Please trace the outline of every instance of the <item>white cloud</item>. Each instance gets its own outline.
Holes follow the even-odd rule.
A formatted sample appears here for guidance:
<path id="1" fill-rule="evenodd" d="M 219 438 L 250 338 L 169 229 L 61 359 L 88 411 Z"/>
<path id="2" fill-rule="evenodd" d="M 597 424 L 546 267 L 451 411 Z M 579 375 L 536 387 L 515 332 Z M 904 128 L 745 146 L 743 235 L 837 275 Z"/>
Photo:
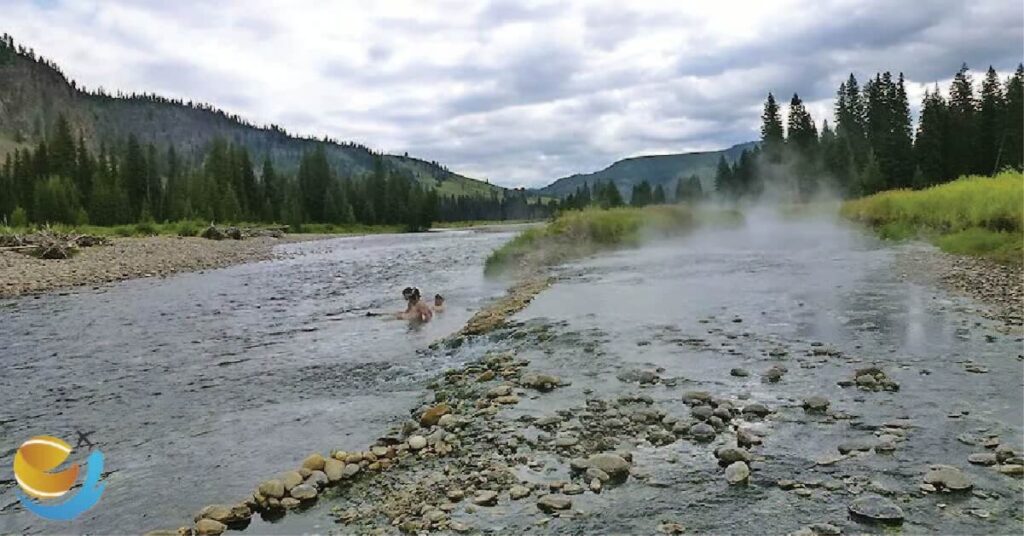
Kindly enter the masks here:
<path id="1" fill-rule="evenodd" d="M 925 84 L 947 80 L 964 60 L 979 70 L 989 64 L 1010 71 L 1020 59 L 1022 6 L 1016 1 L 906 3 L 897 1 L 735 2 L 496 1 L 489 2 L 205 0 L 193 2 L 62 0 L 42 2 L 0 0 L 6 32 L 60 64 L 68 75 L 91 88 L 155 93 L 209 102 L 260 123 L 277 123 L 297 133 L 353 140 L 391 152 L 403 152 L 446 163 L 451 169 L 506 185 L 542 185 L 559 176 L 598 169 L 619 158 L 640 154 L 713 149 L 756 138 L 762 97 L 771 89 L 783 102 L 799 91 L 819 123 L 829 113 L 835 88 L 852 70 L 862 79 L 878 70 L 905 71 L 915 109 Z"/>

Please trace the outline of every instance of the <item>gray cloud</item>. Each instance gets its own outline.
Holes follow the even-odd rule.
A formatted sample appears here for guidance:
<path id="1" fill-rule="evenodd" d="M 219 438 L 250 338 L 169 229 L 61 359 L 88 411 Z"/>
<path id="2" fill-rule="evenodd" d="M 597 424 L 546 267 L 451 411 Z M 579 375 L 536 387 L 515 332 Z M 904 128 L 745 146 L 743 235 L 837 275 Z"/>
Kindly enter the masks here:
<path id="1" fill-rule="evenodd" d="M 509 186 L 539 186 L 566 174 L 593 171 L 627 156 L 719 148 L 756 138 L 763 95 L 772 90 L 785 103 L 794 91 L 817 107 L 819 124 L 839 83 L 852 71 L 862 80 L 881 70 L 903 71 L 911 84 L 945 82 L 964 61 L 980 72 L 990 64 L 1006 73 L 1021 61 L 1024 9 L 1017 0 L 902 2 L 893 0 L 757 3 L 722 0 L 712 3 L 654 2 L 494 0 L 485 4 L 459 0 L 394 6 L 389 3 L 294 1 L 285 6 L 272 0 L 206 0 L 189 2 L 68 0 L 9 0 L 5 3 L 5 30 L 53 60 L 87 87 L 153 92 L 208 101 L 261 123 L 277 123 L 296 133 L 356 140 L 386 151 L 405 152 L 447 164 L 451 169 Z"/>

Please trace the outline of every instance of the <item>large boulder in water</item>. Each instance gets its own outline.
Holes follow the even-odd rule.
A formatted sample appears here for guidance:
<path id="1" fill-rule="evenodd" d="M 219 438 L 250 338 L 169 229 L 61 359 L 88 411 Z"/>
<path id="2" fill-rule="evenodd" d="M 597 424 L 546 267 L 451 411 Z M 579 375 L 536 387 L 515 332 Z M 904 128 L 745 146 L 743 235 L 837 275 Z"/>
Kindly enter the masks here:
<path id="1" fill-rule="evenodd" d="M 737 461 L 726 467 L 725 475 L 727 482 L 731 485 L 745 484 L 750 476 L 750 470 L 748 465 L 743 461 Z"/>
<path id="2" fill-rule="evenodd" d="M 933 465 L 924 478 L 924 482 L 938 487 L 944 488 L 950 491 L 965 491 L 970 490 L 973 486 L 971 479 L 962 471 L 956 467 L 945 465 Z"/>
<path id="3" fill-rule="evenodd" d="M 848 510 L 854 517 L 863 520 L 871 521 L 888 524 L 901 524 L 904 518 L 903 511 L 897 504 L 890 500 L 877 495 L 866 495 L 857 499 L 849 505 Z"/>
<path id="4" fill-rule="evenodd" d="M 588 467 L 595 467 L 605 473 L 613 480 L 625 480 L 629 474 L 630 464 L 622 457 L 618 455 L 610 453 L 603 453 L 590 456 L 587 460 Z"/>

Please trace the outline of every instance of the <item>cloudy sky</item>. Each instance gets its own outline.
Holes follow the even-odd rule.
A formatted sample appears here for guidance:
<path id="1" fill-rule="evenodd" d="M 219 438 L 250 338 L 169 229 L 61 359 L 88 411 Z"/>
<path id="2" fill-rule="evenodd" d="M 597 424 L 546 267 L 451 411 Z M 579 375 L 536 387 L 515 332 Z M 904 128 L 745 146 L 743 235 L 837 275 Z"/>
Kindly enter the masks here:
<path id="1" fill-rule="evenodd" d="M 60 64 L 68 75 L 91 88 L 155 93 L 207 102 L 260 123 L 276 123 L 294 132 L 358 141 L 375 148 L 441 161 L 455 171 L 508 186 L 538 186 L 564 175 L 601 169 L 619 158 L 636 155 L 716 149 L 757 138 L 761 102 L 768 90 L 786 98 L 798 91 L 821 122 L 840 81 L 851 71 L 862 79 L 880 70 L 905 71 L 915 108 L 926 85 L 945 83 L 964 61 L 978 71 L 990 65 L 1009 73 L 1023 57 L 1024 8 L 1019 0 L 889 2 L 873 0 L 796 2 L 668 1 L 442 1 L 224 0 L 176 1 L 0 0 L 0 29 Z"/>

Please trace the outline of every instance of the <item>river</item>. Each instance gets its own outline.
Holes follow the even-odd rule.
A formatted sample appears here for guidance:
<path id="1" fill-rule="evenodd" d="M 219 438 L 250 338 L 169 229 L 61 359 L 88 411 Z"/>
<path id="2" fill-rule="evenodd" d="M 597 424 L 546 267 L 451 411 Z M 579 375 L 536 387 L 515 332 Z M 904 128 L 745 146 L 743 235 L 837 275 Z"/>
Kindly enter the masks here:
<path id="1" fill-rule="evenodd" d="M 632 452 L 634 473 L 624 485 L 572 497 L 575 516 L 544 519 L 531 500 L 511 501 L 503 493 L 497 508 L 456 507 L 450 518 L 495 533 L 654 533 L 667 522 L 678 522 L 690 533 L 783 534 L 820 521 L 854 533 L 887 530 L 851 519 L 846 510 L 854 499 L 876 493 L 899 503 L 911 532 L 974 534 L 1019 532 L 1023 517 L 1021 480 L 966 461 L 989 438 L 1024 451 L 1024 383 L 1020 335 L 978 315 L 980 304 L 901 271 L 900 257 L 930 254 L 923 244 L 893 246 L 830 218 L 782 218 L 769 211 L 752 211 L 742 226 L 702 229 L 681 238 L 577 261 L 556 269 L 556 283 L 516 316 L 510 329 L 452 350 L 430 350 L 429 342 L 457 329 L 473 309 L 503 289 L 481 278 L 480 262 L 508 233 L 449 232 L 420 236 L 367 237 L 287 246 L 281 260 L 154 281 L 136 281 L 73 296 L 22 300 L 2 311 L 4 358 L 2 425 L 5 467 L 19 440 L 37 433 L 65 434 L 88 428 L 109 459 L 108 492 L 99 506 L 75 522 L 70 531 L 126 531 L 180 525 L 204 503 L 238 500 L 260 480 L 316 450 L 363 447 L 426 399 L 426 379 L 492 350 L 509 350 L 532 361 L 529 367 L 566 378 L 572 384 L 545 394 L 522 393 L 520 404 L 501 411 L 488 433 L 463 438 L 470 446 L 493 442 L 488 455 L 514 467 L 522 481 L 539 485 L 570 477 L 567 458 L 586 454 L 583 444 L 593 436 Z M 647 405 L 686 420 L 692 416 L 681 395 L 700 389 L 740 407 L 758 401 L 772 410 L 763 421 L 733 420 L 763 435 L 748 486 L 728 486 L 712 452 L 733 436 L 722 432 L 708 445 L 682 438 L 651 442 L 657 424 L 629 437 L 602 423 L 606 403 L 618 417 L 640 415 L 630 397 L 649 396 Z M 359 316 L 361 311 L 386 309 L 397 289 L 412 283 L 448 294 L 457 308 L 422 331 Z M 330 510 L 359 506 L 368 497 L 344 493 L 270 524 L 256 520 L 249 532 L 287 534 L 335 530 Z M 970 493 L 924 493 L 919 485 L 933 463 L 960 468 L 975 485 Z M 837 385 L 867 366 L 877 366 L 900 386 L 898 391 L 868 391 Z M 57 531 L 22 512 L 5 489 L 0 528 L 12 531 Z M 875 441 L 900 422 L 894 452 L 875 451 L 830 461 L 842 443 Z M 809 395 L 821 395 L 831 403 L 827 414 L 806 413 L 800 402 Z M 557 452 L 547 434 L 582 436 L 581 445 Z M 558 413 L 565 422 L 543 430 L 525 423 Z M 653 384 L 639 384 L 631 379 L 637 370 L 655 374 Z M 761 377 L 777 365 L 786 369 L 776 383 Z"/>
<path id="2" fill-rule="evenodd" d="M 142 279 L 61 295 L 55 293 L 0 303 L 0 460 L 0 533 L 121 533 L 182 525 L 204 504 L 245 496 L 260 479 L 298 463 L 309 452 L 366 445 L 383 427 L 404 415 L 423 389 L 423 381 L 445 365 L 443 358 L 421 353 L 432 341 L 458 330 L 475 310 L 505 289 L 502 283 L 483 280 L 482 260 L 515 232 L 511 227 L 343 238 L 278 246 L 275 260 L 159 279 Z M 35 435 L 57 435 L 73 444 L 81 431 L 106 455 L 107 487 L 100 504 L 70 524 L 42 521 L 17 505 L 10 466 L 19 443 Z M 368 311 L 394 312 L 404 308 L 400 290 L 407 286 L 419 286 L 428 297 L 440 292 L 448 299 L 449 310 L 419 330 L 403 322 L 364 315 Z"/>

